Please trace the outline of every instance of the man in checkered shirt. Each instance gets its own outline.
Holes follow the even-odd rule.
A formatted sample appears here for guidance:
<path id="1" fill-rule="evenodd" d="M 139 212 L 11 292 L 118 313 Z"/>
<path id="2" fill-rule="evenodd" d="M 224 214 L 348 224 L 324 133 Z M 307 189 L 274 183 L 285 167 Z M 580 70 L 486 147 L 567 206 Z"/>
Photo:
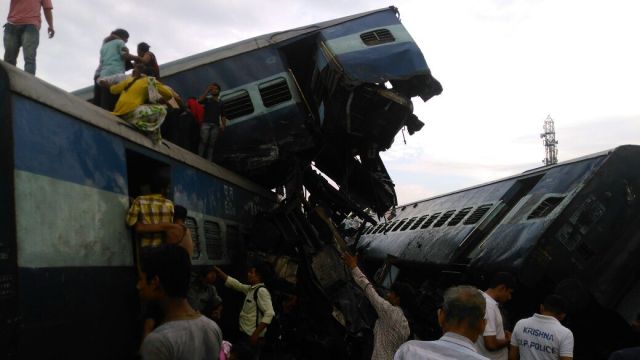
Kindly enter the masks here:
<path id="1" fill-rule="evenodd" d="M 170 178 L 167 173 L 159 172 L 151 180 L 150 186 L 151 194 L 139 196 L 134 200 L 132 205 L 128 212 L 126 221 L 128 226 L 133 227 L 140 239 L 140 246 L 157 246 L 163 244 L 164 232 L 151 233 L 147 232 L 139 232 L 138 228 L 140 224 L 150 224 L 173 223 L 174 207 L 172 201 L 166 198 L 169 187 Z"/>

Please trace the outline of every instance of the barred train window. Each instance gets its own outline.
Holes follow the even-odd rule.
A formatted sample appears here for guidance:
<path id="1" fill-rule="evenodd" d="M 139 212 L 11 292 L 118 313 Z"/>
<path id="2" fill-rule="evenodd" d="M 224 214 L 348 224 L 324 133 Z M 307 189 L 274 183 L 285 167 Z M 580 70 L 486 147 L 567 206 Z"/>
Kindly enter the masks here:
<path id="1" fill-rule="evenodd" d="M 395 39 L 392 33 L 387 29 L 377 29 L 369 32 L 363 33 L 359 36 L 365 45 L 370 46 L 378 45 L 386 43 L 394 42 Z"/>
<path id="2" fill-rule="evenodd" d="M 459 224 L 466 216 L 472 209 L 472 207 L 468 207 L 460 210 L 451 220 L 447 225 L 450 226 L 454 226 Z"/>
<path id="3" fill-rule="evenodd" d="M 540 218 L 548 216 L 562 201 L 564 198 L 564 196 L 550 196 L 543 200 L 530 214 L 526 219 Z"/>
<path id="4" fill-rule="evenodd" d="M 261 84 L 259 86 L 259 90 L 263 103 L 265 107 L 271 107 L 284 102 L 292 99 L 292 95 L 289 89 L 288 84 L 285 78 L 280 77 Z"/>
<path id="5" fill-rule="evenodd" d="M 493 205 L 494 204 L 484 204 L 475 209 L 471 215 L 465 220 L 463 224 L 466 225 L 470 225 L 475 224 L 490 210 Z"/>
<path id="6" fill-rule="evenodd" d="M 250 114 L 254 113 L 254 107 L 251 101 L 249 94 L 246 90 L 240 90 L 233 93 L 222 96 L 221 100 L 224 107 L 224 112 L 226 117 L 230 120 L 244 116 Z"/>
<path id="7" fill-rule="evenodd" d="M 453 210 L 448 210 L 450 211 L 445 212 L 442 216 L 433 226 L 434 227 L 440 227 L 457 211 Z"/>
<path id="8" fill-rule="evenodd" d="M 192 259 L 199 259 L 201 252 L 201 248 L 199 236 L 198 229 L 197 221 L 192 217 L 187 217 L 185 222 L 185 226 L 189 229 L 192 235 L 193 245 L 193 252 Z"/>
<path id="9" fill-rule="evenodd" d="M 221 227 L 217 222 L 205 220 L 204 225 L 205 246 L 207 255 L 209 259 L 214 260 L 221 260 L 223 257 L 223 243 L 221 233 Z"/>

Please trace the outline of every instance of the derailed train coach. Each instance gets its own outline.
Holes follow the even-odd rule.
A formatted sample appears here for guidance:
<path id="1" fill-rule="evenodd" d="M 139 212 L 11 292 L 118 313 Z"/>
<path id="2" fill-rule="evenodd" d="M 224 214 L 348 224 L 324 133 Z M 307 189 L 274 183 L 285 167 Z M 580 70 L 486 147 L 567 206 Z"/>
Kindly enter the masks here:
<path id="1" fill-rule="evenodd" d="M 411 135 L 425 125 L 413 113 L 412 98 L 419 96 L 424 102 L 441 93 L 442 87 L 433 76 L 420 49 L 400 21 L 398 8 L 390 7 L 255 37 L 161 65 L 161 80 L 183 97 L 198 97 L 212 81 L 222 85 L 221 98 L 229 123 L 215 144 L 214 161 L 268 188 L 280 187 L 286 184 L 290 192 L 298 191 L 302 185 L 316 188 L 320 179 L 311 169 L 311 163 L 340 186 L 342 193 L 354 203 L 353 208 L 370 207 L 380 214 L 397 204 L 394 187 L 378 153 L 390 147 L 396 134 L 405 126 Z M 92 87 L 75 92 L 82 97 L 90 100 Z"/>
<path id="2" fill-rule="evenodd" d="M 434 314 L 440 293 L 450 285 L 464 283 L 472 284 L 484 289 L 490 276 L 497 271 L 509 271 L 518 277 L 519 285 L 512 301 L 504 307 L 507 324 L 532 314 L 545 295 L 555 292 L 565 297 L 571 307 L 565 324 L 575 333 L 575 357 L 583 359 L 606 359 L 610 351 L 629 346 L 638 346 L 640 342 L 629 326 L 640 311 L 640 170 L 636 165 L 640 159 L 640 146 L 628 145 L 563 163 L 531 170 L 519 175 L 397 207 L 390 212 L 387 221 L 365 228 L 357 245 L 369 272 L 377 274 L 382 283 L 404 280 L 420 287 L 423 331 L 425 337 L 434 337 L 438 332 Z"/>

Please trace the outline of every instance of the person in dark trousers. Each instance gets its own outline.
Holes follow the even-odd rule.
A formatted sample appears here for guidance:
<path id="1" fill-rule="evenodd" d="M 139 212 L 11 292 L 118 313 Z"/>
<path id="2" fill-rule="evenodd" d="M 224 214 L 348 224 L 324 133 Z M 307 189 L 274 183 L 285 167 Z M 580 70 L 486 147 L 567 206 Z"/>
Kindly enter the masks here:
<path id="1" fill-rule="evenodd" d="M 224 112 L 223 106 L 219 98 L 221 90 L 220 84 L 212 83 L 207 88 L 205 92 L 198 98 L 198 102 L 204 106 L 204 118 L 200 130 L 200 141 L 198 150 L 198 154 L 202 157 L 210 161 L 212 160 L 214 147 L 219 134 L 224 131 L 227 121 Z"/>
<path id="2" fill-rule="evenodd" d="M 148 248 L 141 252 L 139 275 L 137 287 L 140 297 L 144 300 L 158 304 L 162 312 L 163 324 L 156 328 L 144 338 L 140 352 L 142 359 L 147 360 L 169 359 L 192 360 L 218 359 L 222 341 L 222 332 L 216 323 L 201 314 L 190 306 L 187 300 L 187 295 L 191 270 L 189 257 L 185 249 L 176 245 L 163 245 L 157 248 Z"/>
<path id="3" fill-rule="evenodd" d="M 41 26 L 41 17 L 40 12 L 42 8 L 48 25 L 48 34 L 49 38 L 53 38 L 55 34 L 52 11 L 53 7 L 51 0 L 11 0 L 9 7 L 9 13 L 7 18 L 7 22 L 4 26 L 4 38 L 3 36 L 5 50 L 4 61 L 15 66 L 20 48 L 22 48 L 24 60 L 24 70 L 29 73 L 35 75 L 36 69 L 36 56 L 39 43 L 39 33 Z"/>
<path id="4" fill-rule="evenodd" d="M 267 331 L 267 328 L 275 315 L 270 294 L 264 284 L 264 280 L 270 277 L 271 273 L 271 266 L 267 263 L 261 263 L 251 267 L 247 270 L 247 279 L 249 284 L 243 284 L 234 278 L 229 276 L 216 266 L 214 268 L 219 278 L 224 282 L 225 286 L 242 293 L 245 294 L 244 304 L 239 315 L 239 326 L 243 337 L 242 342 L 246 342 L 253 348 L 255 359 L 259 359 L 262 347 L 264 346 L 264 337 Z"/>

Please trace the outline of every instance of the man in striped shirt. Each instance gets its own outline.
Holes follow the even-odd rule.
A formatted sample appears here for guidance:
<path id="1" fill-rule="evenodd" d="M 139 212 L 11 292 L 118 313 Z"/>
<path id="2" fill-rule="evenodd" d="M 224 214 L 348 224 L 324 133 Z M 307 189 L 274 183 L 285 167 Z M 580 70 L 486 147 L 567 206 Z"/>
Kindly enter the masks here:
<path id="1" fill-rule="evenodd" d="M 153 177 L 150 184 L 151 194 L 139 196 L 134 200 L 132 205 L 128 212 L 126 221 L 128 226 L 133 227 L 140 239 L 140 246 L 158 246 L 163 243 L 164 233 L 162 232 L 152 233 L 139 231 L 140 224 L 150 224 L 173 223 L 174 207 L 172 201 L 166 198 L 169 186 L 169 177 L 167 174 L 159 173 Z"/>

